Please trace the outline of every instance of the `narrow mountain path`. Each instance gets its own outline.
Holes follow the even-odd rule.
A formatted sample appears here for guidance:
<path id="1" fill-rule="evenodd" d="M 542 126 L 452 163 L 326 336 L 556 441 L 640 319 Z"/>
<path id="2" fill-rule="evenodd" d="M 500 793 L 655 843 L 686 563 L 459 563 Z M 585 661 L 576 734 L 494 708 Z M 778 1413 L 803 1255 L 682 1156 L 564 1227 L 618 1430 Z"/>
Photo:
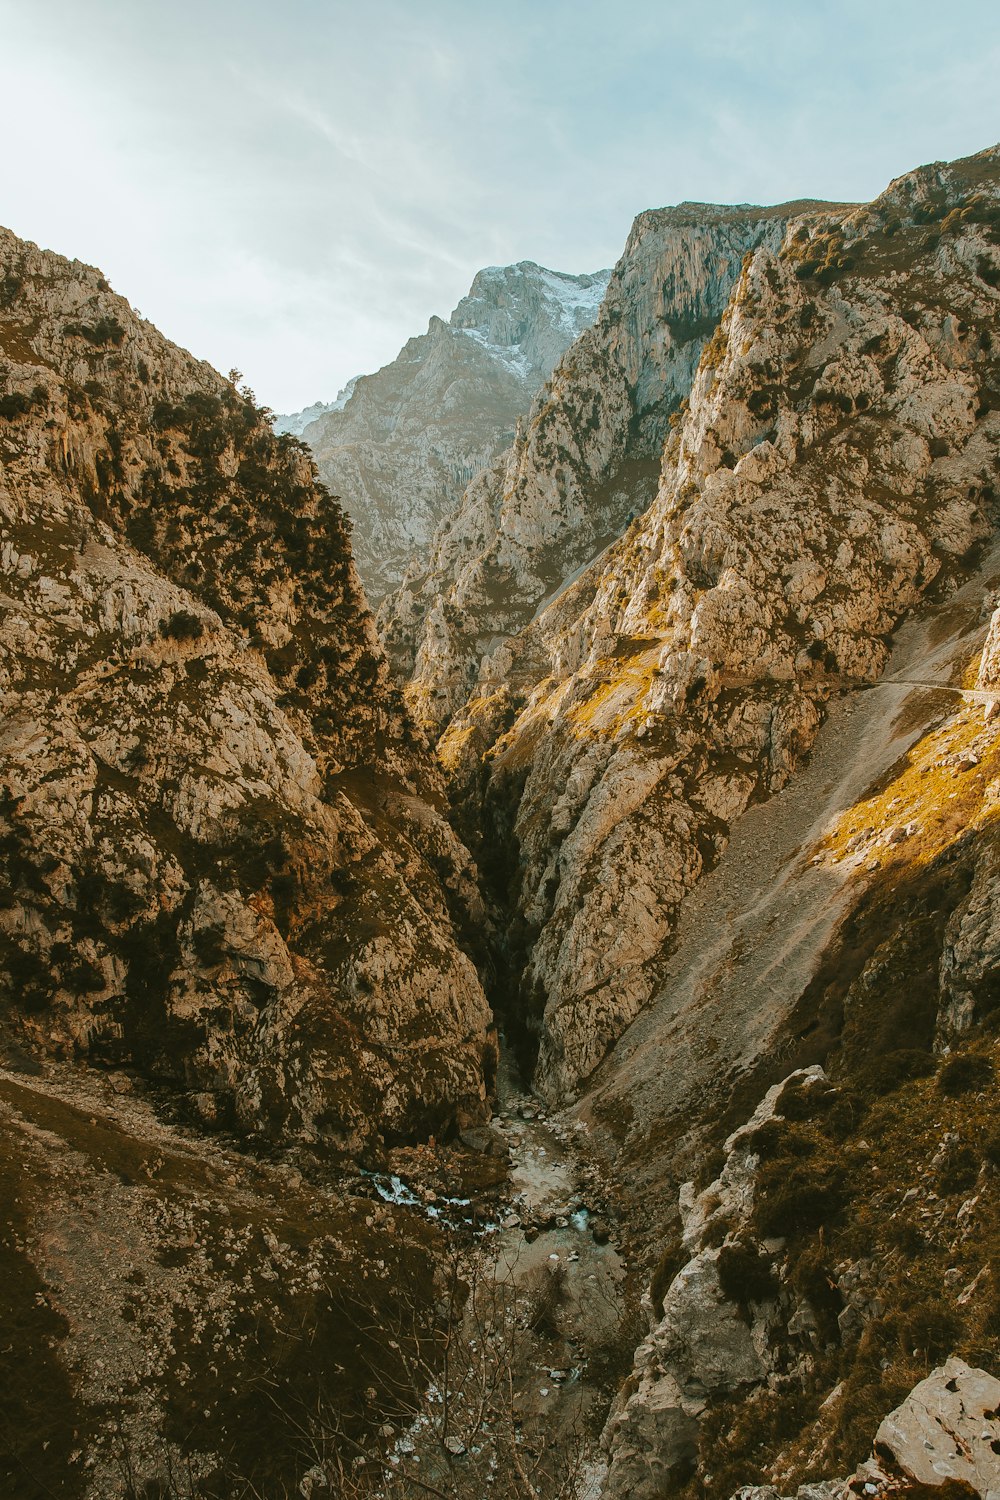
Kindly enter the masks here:
<path id="1" fill-rule="evenodd" d="M 659 994 L 626 1032 L 593 1077 L 585 1102 L 574 1112 L 592 1128 L 600 1151 L 616 1157 L 624 1137 L 635 1190 L 664 1176 L 663 1154 L 648 1150 L 649 1140 L 677 1140 L 712 1079 L 736 1077 L 764 1053 L 813 975 L 819 959 L 866 876 L 864 853 L 835 862 L 815 854 L 825 833 L 904 752 L 961 697 L 989 704 L 997 695 L 962 689 L 954 683 L 955 669 L 982 643 L 987 623 L 980 618 L 983 596 L 1000 581 L 1000 548 L 994 548 L 970 579 L 943 604 L 924 611 L 900 628 L 890 662 L 881 681 L 833 700 L 809 761 L 780 794 L 751 809 L 734 825 L 728 848 L 716 868 L 701 880 L 684 905 L 666 981 Z"/>

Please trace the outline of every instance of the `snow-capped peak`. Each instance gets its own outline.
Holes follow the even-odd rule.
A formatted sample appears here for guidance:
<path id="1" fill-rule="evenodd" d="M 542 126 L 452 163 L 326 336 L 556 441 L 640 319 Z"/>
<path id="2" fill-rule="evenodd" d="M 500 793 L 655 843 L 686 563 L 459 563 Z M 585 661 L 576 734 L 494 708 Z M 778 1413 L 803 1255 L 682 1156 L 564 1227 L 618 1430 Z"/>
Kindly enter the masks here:
<path id="1" fill-rule="evenodd" d="M 549 373 L 563 348 L 594 322 L 610 277 L 610 269 L 582 275 L 555 272 L 526 260 L 515 265 L 486 267 L 476 275 L 468 296 L 462 299 L 451 315 L 450 327 L 479 344 L 505 368 L 525 379 Z"/>

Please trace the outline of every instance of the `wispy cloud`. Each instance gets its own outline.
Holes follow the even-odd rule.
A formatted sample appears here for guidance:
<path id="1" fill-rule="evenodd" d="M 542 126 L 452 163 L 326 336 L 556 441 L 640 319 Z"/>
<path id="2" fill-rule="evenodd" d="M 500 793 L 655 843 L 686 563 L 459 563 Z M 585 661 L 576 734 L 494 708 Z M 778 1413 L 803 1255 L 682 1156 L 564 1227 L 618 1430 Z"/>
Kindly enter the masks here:
<path id="1" fill-rule="evenodd" d="M 802 195 L 864 199 L 912 164 L 976 150 L 1000 136 L 995 86 L 1000 54 L 992 0 L 842 0 L 830 7 L 789 0 L 716 0 L 710 12 L 676 0 L 511 0 L 493 7 L 462 0 L 285 0 L 173 0 L 169 8 L 120 0 L 0 0 L 0 129 L 19 146 L 0 165 L 0 219 L 24 235 L 96 263 L 170 335 L 223 368 L 236 363 L 267 402 L 285 410 L 334 393 L 349 375 L 383 364 L 435 312 L 447 314 L 481 264 L 529 257 L 568 270 L 591 270 L 616 260 L 635 212 L 684 198 L 773 201 Z"/>

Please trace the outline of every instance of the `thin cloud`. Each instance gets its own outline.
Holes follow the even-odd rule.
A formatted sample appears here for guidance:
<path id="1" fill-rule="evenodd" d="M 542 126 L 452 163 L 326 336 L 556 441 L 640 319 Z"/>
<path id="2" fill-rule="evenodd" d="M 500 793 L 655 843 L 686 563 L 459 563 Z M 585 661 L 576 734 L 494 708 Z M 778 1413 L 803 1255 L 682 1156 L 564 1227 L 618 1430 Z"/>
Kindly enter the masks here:
<path id="1" fill-rule="evenodd" d="M 979 150 L 1000 136 L 994 85 L 1000 59 L 993 4 L 982 0 L 844 0 L 823 8 L 791 0 L 717 0 L 709 16 L 682 0 L 510 0 L 493 8 L 456 0 L 286 1 L 280 12 L 264 0 L 174 0 L 169 8 L 116 0 L 0 0 L 0 128 L 20 145 L 0 165 L 0 218 L 21 234 L 95 263 L 170 336 L 223 369 L 238 365 L 267 404 L 286 410 L 332 395 L 352 375 L 384 364 L 432 313 L 447 315 L 481 265 L 530 258 L 566 271 L 593 270 L 616 261 L 637 211 L 681 199 L 774 201 L 801 196 L 864 199 L 917 162 Z"/>

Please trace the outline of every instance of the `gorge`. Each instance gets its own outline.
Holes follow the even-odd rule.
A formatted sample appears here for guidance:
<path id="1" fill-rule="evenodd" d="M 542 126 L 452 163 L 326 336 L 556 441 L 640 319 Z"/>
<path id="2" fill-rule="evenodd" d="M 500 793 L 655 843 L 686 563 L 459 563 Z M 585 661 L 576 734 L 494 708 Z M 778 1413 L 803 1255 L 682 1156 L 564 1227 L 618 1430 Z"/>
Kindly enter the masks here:
<path id="1" fill-rule="evenodd" d="M 248 389 L 171 344 L 94 270 L 0 231 L 0 840 L 0 1072 L 5 1286 L 0 1472 L 10 1495 L 79 1497 L 500 1496 L 586 1500 L 761 1500 L 1000 1493 L 1000 1138 L 996 1125 L 1000 1052 L 1000 664 L 1000 148 L 907 172 L 870 204 L 684 205 L 639 214 L 615 270 L 573 277 L 528 263 L 482 271 L 455 312 L 316 415 L 271 420 Z"/>

